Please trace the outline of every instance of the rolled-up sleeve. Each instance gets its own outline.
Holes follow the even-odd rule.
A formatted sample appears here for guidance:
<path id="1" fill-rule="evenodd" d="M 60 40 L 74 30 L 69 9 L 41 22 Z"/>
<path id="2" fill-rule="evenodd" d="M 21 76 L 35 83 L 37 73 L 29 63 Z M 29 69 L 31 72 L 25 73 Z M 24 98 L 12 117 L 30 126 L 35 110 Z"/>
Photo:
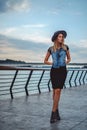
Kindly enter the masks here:
<path id="1" fill-rule="evenodd" d="M 50 48 L 49 46 L 48 51 L 51 55 L 51 47 Z"/>
<path id="2" fill-rule="evenodd" d="M 66 44 L 67 52 L 69 50 L 69 46 L 67 45 Z"/>

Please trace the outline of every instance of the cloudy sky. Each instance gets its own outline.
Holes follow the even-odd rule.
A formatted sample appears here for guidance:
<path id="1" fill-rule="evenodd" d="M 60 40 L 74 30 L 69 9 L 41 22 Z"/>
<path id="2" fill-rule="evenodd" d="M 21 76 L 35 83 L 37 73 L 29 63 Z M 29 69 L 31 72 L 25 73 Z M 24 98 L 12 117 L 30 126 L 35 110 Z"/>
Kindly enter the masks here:
<path id="1" fill-rule="evenodd" d="M 0 0 L 0 59 L 7 59 L 20 60 L 28 62 L 43 62 L 46 52 L 49 47 L 53 45 L 53 44 L 50 39 L 54 32 L 62 29 L 67 31 L 68 35 L 67 40 L 66 38 L 65 43 L 69 46 L 72 60 L 72 62 L 86 62 L 87 64 L 87 0 Z"/>

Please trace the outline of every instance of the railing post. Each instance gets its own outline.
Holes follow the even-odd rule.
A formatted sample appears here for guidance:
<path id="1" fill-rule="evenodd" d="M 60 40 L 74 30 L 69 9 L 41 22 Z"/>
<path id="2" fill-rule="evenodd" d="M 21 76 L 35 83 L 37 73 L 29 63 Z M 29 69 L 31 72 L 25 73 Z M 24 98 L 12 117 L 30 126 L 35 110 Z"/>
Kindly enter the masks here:
<path id="1" fill-rule="evenodd" d="M 50 84 L 49 86 L 51 79 L 49 79 L 48 84 L 49 93 L 51 91 L 50 88 Z"/>
<path id="2" fill-rule="evenodd" d="M 31 77 L 33 70 L 31 70 L 28 77 L 25 87 L 25 91 L 27 96 L 29 96 L 28 90 L 27 87 Z"/>
<path id="3" fill-rule="evenodd" d="M 65 82 L 64 84 L 64 88 L 66 88 Z"/>
<path id="4" fill-rule="evenodd" d="M 71 82 L 74 72 L 74 69 L 73 71 L 70 78 L 69 83 L 70 87 L 72 87 Z"/>
<path id="5" fill-rule="evenodd" d="M 86 70 L 83 78 L 83 82 L 85 85 L 85 81 L 84 80 L 87 73 L 87 72 Z"/>
<path id="6" fill-rule="evenodd" d="M 75 78 L 74 83 L 75 81 L 75 86 L 77 86 L 76 81 L 77 78 L 79 73 L 79 69 L 78 71 Z"/>
<path id="7" fill-rule="evenodd" d="M 13 80 L 10 87 L 10 93 L 12 100 L 13 98 L 13 94 L 12 90 L 16 77 L 18 73 L 18 70 L 16 70 Z"/>
<path id="8" fill-rule="evenodd" d="M 83 69 L 82 71 L 79 79 L 80 86 L 81 84 L 81 78 L 83 73 Z"/>
<path id="9" fill-rule="evenodd" d="M 41 81 L 43 77 L 45 70 L 43 70 L 43 71 L 40 78 L 37 86 L 38 88 L 39 93 L 41 93 L 40 86 Z"/>
<path id="10" fill-rule="evenodd" d="M 64 84 L 64 90 L 66 87 L 65 82 Z M 68 75 L 69 71 L 68 69 L 67 71 L 67 75 Z M 67 78 L 67 76 L 65 77 Z M 65 81 L 66 83 L 66 80 Z"/>

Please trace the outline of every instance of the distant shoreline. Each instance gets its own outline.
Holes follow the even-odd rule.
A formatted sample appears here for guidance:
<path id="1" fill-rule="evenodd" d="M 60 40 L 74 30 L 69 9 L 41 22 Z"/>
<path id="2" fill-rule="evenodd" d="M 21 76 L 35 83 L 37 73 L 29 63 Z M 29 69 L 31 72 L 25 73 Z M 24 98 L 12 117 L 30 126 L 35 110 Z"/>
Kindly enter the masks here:
<path id="1" fill-rule="evenodd" d="M 20 68 L 23 69 L 36 68 L 43 68 L 41 69 L 46 68 L 51 68 L 51 65 L 40 64 L 36 64 L 32 63 L 34 64 L 29 65 L 31 64 L 6 64 L 0 65 L 0 70 L 6 70 L 11 69 L 9 70 L 14 69 Z M 70 69 L 87 69 L 87 65 L 67 65 L 67 68 Z"/>
<path id="2" fill-rule="evenodd" d="M 37 62 L 29 62 L 29 63 L 22 61 L 17 61 L 9 59 L 5 59 L 7 60 L 0 60 L 0 70 L 3 69 L 13 69 L 18 67 L 23 68 L 51 68 L 51 65 L 47 65 L 43 63 Z M 69 63 L 67 66 L 67 68 L 73 69 L 74 68 L 79 68 L 77 69 L 82 68 L 87 68 L 87 63 Z"/>
<path id="3" fill-rule="evenodd" d="M 22 65 L 20 64 L 29 65 L 44 65 L 44 63 L 38 62 L 31 62 L 19 61 L 8 59 L 4 60 L 0 60 L 0 64 L 2 65 L 2 64 L 6 65 L 4 64 L 8 65 L 8 64 L 10 65 L 15 64 L 13 65 L 18 64 Z M 87 63 L 69 63 L 69 65 L 87 65 Z"/>

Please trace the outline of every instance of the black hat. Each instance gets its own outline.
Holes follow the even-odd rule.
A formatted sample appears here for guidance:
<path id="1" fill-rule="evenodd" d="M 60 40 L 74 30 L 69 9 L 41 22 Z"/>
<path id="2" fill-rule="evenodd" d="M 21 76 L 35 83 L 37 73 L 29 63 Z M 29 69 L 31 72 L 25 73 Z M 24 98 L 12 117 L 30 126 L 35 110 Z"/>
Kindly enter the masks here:
<path id="1" fill-rule="evenodd" d="M 52 37 L 51 39 L 53 43 L 55 39 L 56 41 L 56 39 L 59 34 L 63 34 L 65 39 L 67 35 L 66 31 L 62 30 L 58 30 L 60 31 L 56 31 Z"/>

